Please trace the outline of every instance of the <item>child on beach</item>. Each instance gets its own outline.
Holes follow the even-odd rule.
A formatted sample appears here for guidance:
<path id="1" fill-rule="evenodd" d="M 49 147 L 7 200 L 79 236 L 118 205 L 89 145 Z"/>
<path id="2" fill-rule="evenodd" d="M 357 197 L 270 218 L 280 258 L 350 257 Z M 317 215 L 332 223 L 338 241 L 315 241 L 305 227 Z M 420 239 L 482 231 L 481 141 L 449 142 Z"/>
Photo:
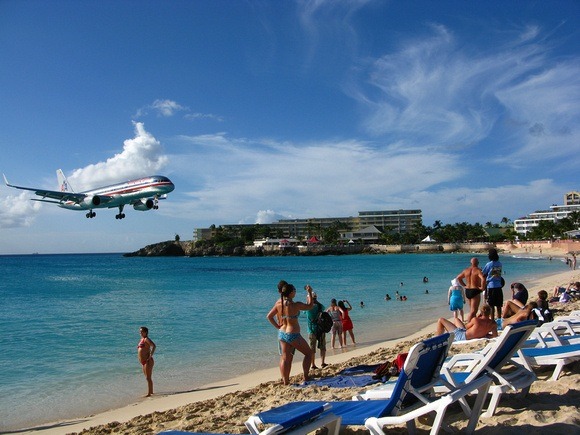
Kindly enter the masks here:
<path id="1" fill-rule="evenodd" d="M 148 386 L 148 393 L 145 397 L 149 397 L 153 395 L 153 387 L 152 374 L 154 363 L 153 356 L 156 346 L 152 340 L 148 336 L 148 328 L 143 325 L 140 329 L 141 339 L 139 342 L 137 347 L 138 351 L 138 359 L 142 366 L 142 370 L 146 378 Z"/>
<path id="2" fill-rule="evenodd" d="M 454 318 L 456 319 L 460 317 L 462 323 L 465 323 L 463 307 L 465 303 L 465 290 L 463 286 L 459 282 L 457 279 L 453 279 L 449 288 L 448 293 L 448 301 L 450 310 L 454 312 Z"/>

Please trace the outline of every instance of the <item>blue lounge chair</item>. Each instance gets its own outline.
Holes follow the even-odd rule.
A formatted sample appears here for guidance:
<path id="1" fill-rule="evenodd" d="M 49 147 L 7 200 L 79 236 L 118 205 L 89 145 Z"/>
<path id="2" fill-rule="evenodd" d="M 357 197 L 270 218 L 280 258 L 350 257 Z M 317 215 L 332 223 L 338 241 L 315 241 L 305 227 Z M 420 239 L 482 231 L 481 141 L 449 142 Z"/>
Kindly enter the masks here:
<path id="1" fill-rule="evenodd" d="M 437 434 L 441 428 L 443 419 L 448 406 L 461 399 L 474 390 L 478 390 L 479 394 L 472 411 L 467 430 L 468 433 L 475 430 L 482 407 L 491 379 L 486 373 L 467 385 L 460 388 L 450 387 L 450 392 L 440 397 L 433 397 L 433 386 L 440 381 L 440 371 L 452 341 L 453 334 L 444 334 L 416 344 L 410 349 L 402 371 L 393 390 L 391 398 L 387 400 L 318 402 L 293 402 L 274 409 L 256 414 L 247 420 L 246 425 L 252 434 L 260 434 L 262 425 L 277 424 L 288 415 L 298 415 L 309 409 L 325 405 L 329 406 L 329 412 L 341 418 L 341 425 L 366 426 L 372 434 L 383 434 L 383 426 L 406 423 L 409 432 L 414 432 L 416 418 L 432 412 L 437 413 L 430 434 Z M 311 420 L 310 431 L 314 426 L 323 427 L 322 418 Z"/>
<path id="2" fill-rule="evenodd" d="M 298 407 L 292 415 L 288 414 L 280 414 L 276 424 L 267 428 L 259 433 L 261 435 L 273 435 L 277 434 L 292 435 L 300 435 L 309 433 L 320 427 L 324 427 L 328 428 L 328 435 L 338 435 L 342 419 L 329 411 L 330 405 L 322 403 L 317 406 L 310 406 Z M 161 435 L 177 435 L 184 434 L 207 435 L 225 435 L 227 434 L 208 433 L 173 431 L 165 431 L 158 434 Z"/>
<path id="3" fill-rule="evenodd" d="M 491 399 L 486 411 L 482 416 L 487 417 L 492 416 L 503 393 L 509 390 L 523 390 L 525 396 L 531 385 L 536 379 L 534 372 L 530 368 L 512 361 L 514 354 L 519 351 L 535 327 L 536 321 L 532 320 L 507 326 L 501 335 L 480 352 L 455 355 L 444 363 L 441 373 L 445 381 L 435 386 L 435 392 L 445 393 L 455 388 L 459 388 L 475 380 L 483 373 L 487 373 L 493 378 L 493 382 L 489 388 Z M 353 398 L 357 400 L 368 400 L 383 399 L 389 397 L 393 388 L 392 383 L 387 383 L 381 386 L 367 391 Z M 461 398 L 460 403 L 467 415 L 469 416 L 470 410 L 465 400 Z M 503 370 L 506 365 L 516 366 L 514 370 L 507 371 Z"/>
<path id="4" fill-rule="evenodd" d="M 559 377 L 565 365 L 580 360 L 580 342 L 573 344 L 566 344 L 559 346 L 529 348 L 521 349 L 521 353 L 516 361 L 524 365 L 531 371 L 533 366 L 554 366 L 554 371 L 550 379 L 555 382 Z"/>

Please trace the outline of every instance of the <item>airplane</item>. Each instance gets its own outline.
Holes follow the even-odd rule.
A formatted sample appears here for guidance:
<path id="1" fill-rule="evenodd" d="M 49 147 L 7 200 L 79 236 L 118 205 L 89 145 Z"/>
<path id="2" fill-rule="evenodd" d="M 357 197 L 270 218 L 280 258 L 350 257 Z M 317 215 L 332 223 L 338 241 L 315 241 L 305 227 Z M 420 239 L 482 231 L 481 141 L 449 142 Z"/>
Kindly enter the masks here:
<path id="1" fill-rule="evenodd" d="M 9 183 L 5 175 L 3 173 L 5 184 L 9 187 L 32 191 L 43 199 L 31 199 L 35 201 L 54 203 L 63 208 L 73 210 L 88 210 L 86 218 L 93 218 L 97 215 L 92 209 L 119 207 L 119 212 L 115 217 L 120 220 L 126 217 L 123 211 L 125 205 L 130 204 L 135 210 L 144 211 L 152 209 L 158 209 L 158 199 L 166 199 L 168 193 L 172 192 L 175 187 L 168 177 L 157 175 L 136 179 L 83 192 L 75 193 L 61 169 L 57 169 L 56 173 L 60 191 L 45 190 L 41 189 L 18 186 Z"/>

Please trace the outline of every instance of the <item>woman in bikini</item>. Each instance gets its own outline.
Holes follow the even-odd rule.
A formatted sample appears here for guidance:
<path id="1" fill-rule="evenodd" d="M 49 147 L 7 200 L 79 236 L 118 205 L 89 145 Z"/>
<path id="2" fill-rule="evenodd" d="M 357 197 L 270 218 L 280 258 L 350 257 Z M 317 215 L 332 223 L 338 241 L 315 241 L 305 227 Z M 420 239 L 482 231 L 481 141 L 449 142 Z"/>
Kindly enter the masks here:
<path id="1" fill-rule="evenodd" d="M 274 305 L 267 316 L 268 321 L 278 330 L 278 336 L 280 347 L 280 371 L 284 385 L 289 385 L 290 381 L 290 373 L 294 350 L 296 349 L 304 354 L 303 367 L 304 381 L 309 380 L 309 371 L 312 361 L 312 351 L 308 342 L 301 336 L 298 318 L 301 310 L 306 311 L 311 309 L 314 305 L 312 294 L 312 288 L 308 285 L 305 287 L 307 291 L 307 303 L 297 302 L 293 300 L 296 295 L 296 288 L 291 284 L 285 283 L 279 287 L 280 298 Z"/>
<path id="2" fill-rule="evenodd" d="M 142 366 L 142 369 L 147 381 L 148 387 L 148 393 L 146 397 L 153 395 L 153 387 L 152 374 L 154 363 L 153 356 L 156 346 L 152 340 L 148 336 L 148 328 L 143 326 L 140 329 L 141 339 L 139 342 L 137 347 L 138 351 L 138 359 Z"/>
<path id="3" fill-rule="evenodd" d="M 343 300 L 338 302 L 338 307 L 341 309 L 342 315 L 343 342 L 343 346 L 346 347 L 347 343 L 346 337 L 348 332 L 354 345 L 356 344 L 354 335 L 353 330 L 353 323 L 351 317 L 350 319 L 349 311 L 352 310 L 352 307 L 348 300 Z"/>
<path id="4" fill-rule="evenodd" d="M 343 339 L 342 335 L 343 331 L 342 320 L 343 313 L 341 309 L 337 305 L 337 300 L 333 298 L 331 301 L 331 306 L 327 310 L 331 317 L 333 321 L 333 325 L 331 329 L 332 338 L 331 339 L 331 346 L 334 350 L 335 346 L 336 336 L 338 336 L 340 348 L 343 348 Z"/>

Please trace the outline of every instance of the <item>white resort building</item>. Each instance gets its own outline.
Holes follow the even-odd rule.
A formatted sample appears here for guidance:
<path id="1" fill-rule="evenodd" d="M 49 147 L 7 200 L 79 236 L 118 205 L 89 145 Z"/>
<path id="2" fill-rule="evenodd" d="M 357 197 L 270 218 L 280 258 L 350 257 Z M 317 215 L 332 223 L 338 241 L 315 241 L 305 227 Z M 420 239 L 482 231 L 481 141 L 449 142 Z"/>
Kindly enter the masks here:
<path id="1" fill-rule="evenodd" d="M 555 222 L 566 217 L 571 213 L 575 211 L 580 211 L 580 192 L 575 191 L 564 194 L 564 205 L 552 205 L 549 210 L 536 211 L 524 217 L 514 220 L 514 228 L 517 233 L 525 235 L 540 223 L 540 221 L 547 220 Z"/>

